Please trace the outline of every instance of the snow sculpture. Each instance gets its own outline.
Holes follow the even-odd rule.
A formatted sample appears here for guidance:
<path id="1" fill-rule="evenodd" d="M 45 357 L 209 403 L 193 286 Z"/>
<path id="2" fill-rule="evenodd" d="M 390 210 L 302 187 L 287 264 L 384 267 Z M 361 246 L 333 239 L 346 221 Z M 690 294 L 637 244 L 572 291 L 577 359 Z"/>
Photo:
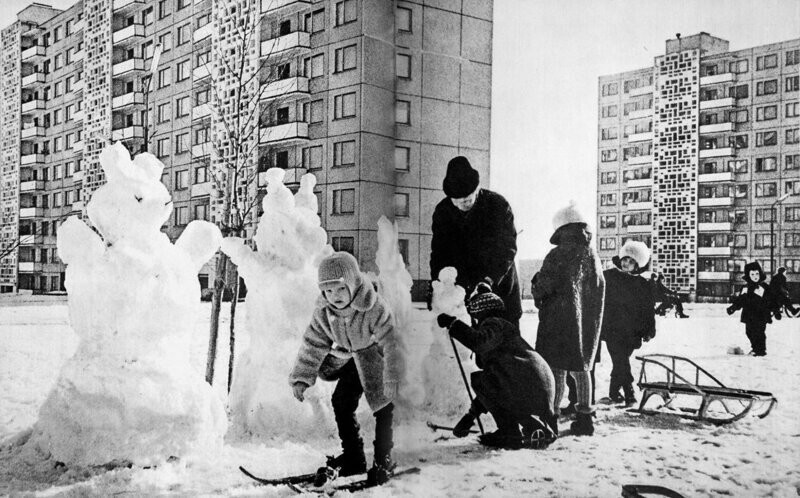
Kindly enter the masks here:
<path id="1" fill-rule="evenodd" d="M 132 161 L 124 146 L 119 142 L 106 148 L 99 157 L 108 182 L 94 193 L 87 207 L 88 216 L 100 236 L 76 217 L 71 217 L 58 230 L 57 247 L 61 259 L 67 264 L 65 283 L 68 292 L 70 324 L 81 340 L 73 357 L 65 363 L 56 384 L 41 408 L 34 432 L 34 441 L 57 461 L 78 465 L 101 464 L 116 460 L 129 461 L 138 465 L 151 465 L 173 456 L 178 457 L 220 446 L 227 426 L 223 403 L 204 380 L 202 370 L 189 364 L 191 335 L 206 333 L 195 326 L 200 294 L 197 273 L 222 243 L 218 227 L 204 221 L 191 221 L 174 246 L 160 229 L 173 209 L 169 193 L 160 181 L 163 164 L 150 154 L 140 154 Z"/>
<path id="2" fill-rule="evenodd" d="M 256 436 L 263 438 L 326 435 L 331 432 L 333 421 L 328 399 L 333 386 L 329 383 L 319 382 L 308 392 L 304 403 L 297 402 L 293 397 L 288 378 L 304 332 L 310 321 L 320 294 L 317 282 L 317 269 L 320 261 L 332 252 L 317 214 L 317 199 L 313 191 L 317 179 L 309 173 L 302 177 L 299 191 L 293 196 L 283 182 L 285 172 L 277 167 L 267 171 L 267 193 L 262 202 L 263 212 L 253 239 L 258 251 L 253 251 L 239 238 L 225 238 L 221 248 L 236 265 L 247 286 L 245 328 L 237 332 L 237 353 L 230 396 L 232 435 L 236 437 Z"/>

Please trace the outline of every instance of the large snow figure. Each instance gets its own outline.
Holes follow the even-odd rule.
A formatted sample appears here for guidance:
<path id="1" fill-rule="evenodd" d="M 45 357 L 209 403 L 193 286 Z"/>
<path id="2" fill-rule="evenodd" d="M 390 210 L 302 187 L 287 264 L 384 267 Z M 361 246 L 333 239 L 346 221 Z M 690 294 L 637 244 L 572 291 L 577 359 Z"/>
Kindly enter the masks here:
<path id="1" fill-rule="evenodd" d="M 285 171 L 274 167 L 267 171 L 267 194 L 263 200 L 263 212 L 253 239 L 258 251 L 251 250 L 240 238 L 226 238 L 221 247 L 236 265 L 247 286 L 245 327 L 237 335 L 237 354 L 229 402 L 233 437 L 257 436 L 262 438 L 277 437 L 295 438 L 302 436 L 329 434 L 332 428 L 332 417 L 327 399 L 332 388 L 329 383 L 322 383 L 308 392 L 306 402 L 301 404 L 293 398 L 288 378 L 304 332 L 312 317 L 320 293 L 317 282 L 317 269 L 320 261 L 332 252 L 317 214 L 317 199 L 313 192 L 316 178 L 310 174 L 302 176 L 300 190 L 293 196 L 283 182 Z"/>
<path id="2" fill-rule="evenodd" d="M 424 404 L 425 412 L 450 417 L 463 414 L 469 406 L 469 401 L 448 334 L 445 330 L 439 327 L 435 318 L 442 312 L 456 317 L 469 325 L 471 320 L 464 304 L 465 290 L 456 284 L 457 270 L 451 266 L 441 269 L 437 281 L 433 281 L 432 320 L 430 327 L 430 345 L 423 361 L 423 378 L 426 389 Z M 476 369 L 469 350 L 456 342 L 458 352 L 467 375 Z"/>
<path id="3" fill-rule="evenodd" d="M 118 142 L 104 150 L 99 157 L 108 182 L 95 192 L 86 210 L 100 237 L 77 217 L 69 218 L 58 230 L 57 246 L 60 258 L 67 264 L 65 284 L 68 292 L 70 324 L 80 339 L 76 352 L 63 366 L 59 379 L 40 410 L 33 441 L 52 454 L 53 459 L 70 464 L 101 464 L 120 459 L 140 465 L 151 465 L 172 456 L 179 457 L 220 446 L 227 426 L 223 403 L 204 380 L 202 372 L 190 366 L 190 336 L 206 332 L 195 328 L 200 292 L 197 273 L 222 243 L 219 231 L 211 222 L 192 221 L 174 246 L 160 229 L 173 209 L 169 193 L 160 181 L 163 165 L 151 154 L 139 154 L 133 162 L 124 146 Z"/>

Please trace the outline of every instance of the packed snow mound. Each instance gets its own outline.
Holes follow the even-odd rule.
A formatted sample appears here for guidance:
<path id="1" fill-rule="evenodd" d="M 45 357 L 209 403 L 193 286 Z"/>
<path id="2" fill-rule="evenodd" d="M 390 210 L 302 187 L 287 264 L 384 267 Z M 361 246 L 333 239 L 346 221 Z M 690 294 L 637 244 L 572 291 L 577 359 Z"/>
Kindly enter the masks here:
<path id="1" fill-rule="evenodd" d="M 40 410 L 31 441 L 52 455 L 55 460 L 70 464 L 89 465 L 119 460 L 145 465 L 220 447 L 227 425 L 223 403 L 197 371 L 190 366 L 190 346 L 194 336 L 205 332 L 192 327 L 200 292 L 197 273 L 222 243 L 219 231 L 211 222 L 192 221 L 174 246 L 160 228 L 172 211 L 171 197 L 160 180 L 163 166 L 152 154 L 139 154 L 133 162 L 123 144 L 117 142 L 100 153 L 100 161 L 108 182 L 94 193 L 87 207 L 89 218 L 99 235 L 74 216 L 57 229 L 57 246 L 61 258 L 67 265 L 65 283 L 68 294 L 70 325 L 80 339 L 74 355 L 63 366 L 57 382 Z"/>
<path id="2" fill-rule="evenodd" d="M 236 265 L 247 286 L 247 313 L 244 330 L 237 334 L 237 352 L 229 401 L 232 427 L 230 435 L 235 438 L 277 438 L 292 439 L 328 435 L 333 429 L 332 414 L 328 401 L 332 386 L 328 383 L 319 383 L 306 394 L 306 402 L 300 403 L 293 398 L 288 378 L 305 330 L 311 320 L 320 293 L 317 283 L 317 269 L 320 261 L 332 252 L 317 212 L 317 202 L 313 190 L 317 179 L 311 174 L 304 175 L 298 192 L 294 196 L 283 182 L 285 172 L 277 167 L 267 171 L 267 193 L 262 202 L 263 209 L 254 238 L 257 250 L 253 250 L 240 238 L 225 238 L 221 248 Z"/>

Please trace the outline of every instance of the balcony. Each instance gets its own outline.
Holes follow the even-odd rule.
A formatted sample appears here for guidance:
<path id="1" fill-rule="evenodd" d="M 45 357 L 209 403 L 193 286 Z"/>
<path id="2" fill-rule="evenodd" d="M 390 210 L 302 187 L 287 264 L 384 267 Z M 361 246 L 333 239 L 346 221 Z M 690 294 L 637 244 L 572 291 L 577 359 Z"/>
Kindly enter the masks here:
<path id="1" fill-rule="evenodd" d="M 74 54 L 72 58 L 72 62 L 76 62 L 83 61 L 85 56 L 85 52 L 84 50 L 80 50 Z"/>
<path id="2" fill-rule="evenodd" d="M 146 5 L 146 0 L 113 0 L 113 13 L 121 15 L 128 15 L 133 13 L 145 7 Z"/>
<path id="3" fill-rule="evenodd" d="M 191 197 L 210 196 L 214 190 L 213 182 L 207 181 L 209 182 L 199 183 L 193 184 L 191 188 Z"/>
<path id="4" fill-rule="evenodd" d="M 45 154 L 40 154 L 33 153 L 29 154 L 21 155 L 20 161 L 21 165 L 28 165 L 43 164 L 45 160 Z"/>
<path id="5" fill-rule="evenodd" d="M 721 182 L 725 181 L 729 182 L 734 180 L 734 173 L 729 171 L 729 172 L 712 173 L 702 174 L 698 174 L 698 183 L 706 183 Z"/>
<path id="6" fill-rule="evenodd" d="M 37 270 L 41 271 L 41 264 L 37 267 L 36 263 L 32 262 L 18 262 L 18 272 L 23 273 L 32 273 Z"/>
<path id="7" fill-rule="evenodd" d="M 304 122 L 290 122 L 288 123 L 261 127 L 260 132 L 260 143 L 264 144 L 268 143 L 283 142 L 303 141 L 308 140 L 308 124 Z"/>
<path id="8" fill-rule="evenodd" d="M 200 119 L 211 116 L 212 110 L 210 103 L 206 103 L 194 107 L 192 110 L 192 119 L 196 120 Z"/>
<path id="9" fill-rule="evenodd" d="M 735 81 L 735 73 L 723 73 L 721 74 L 704 76 L 700 78 L 699 84 L 702 86 L 723 83 L 729 83 Z"/>
<path id="10" fill-rule="evenodd" d="M 700 110 L 710 109 L 724 107 L 730 107 L 735 105 L 735 99 L 731 97 L 721 98 L 711 100 L 701 101 L 700 104 Z"/>
<path id="11" fill-rule="evenodd" d="M 38 100 L 33 100 L 26 102 L 22 104 L 21 109 L 22 114 L 28 114 L 39 110 L 43 110 L 46 108 L 46 104 L 44 100 L 40 100 L 36 99 Z"/>
<path id="12" fill-rule="evenodd" d="M 125 127 L 112 130 L 112 140 L 117 141 L 137 139 L 144 139 L 144 131 L 142 126 L 133 125 Z"/>
<path id="13" fill-rule="evenodd" d="M 635 142 L 648 141 L 653 139 L 653 132 L 644 132 L 640 133 L 632 134 L 628 136 L 628 142 L 630 143 Z"/>
<path id="14" fill-rule="evenodd" d="M 74 201 L 71 207 L 73 212 L 82 211 L 84 208 L 84 202 L 81 200 L 76 200 L 78 201 Z"/>
<path id="15" fill-rule="evenodd" d="M 699 158 L 703 159 L 705 158 L 724 157 L 731 156 L 735 155 L 735 149 L 731 147 L 721 147 L 719 148 L 701 149 L 699 152 Z"/>
<path id="16" fill-rule="evenodd" d="M 650 233 L 652 230 L 652 225 L 648 224 L 644 225 L 627 225 L 627 233 Z"/>
<path id="17" fill-rule="evenodd" d="M 81 79 L 73 84 L 72 89 L 73 92 L 78 92 L 83 90 L 84 88 L 84 79 Z"/>
<path id="18" fill-rule="evenodd" d="M 202 143 L 193 145 L 191 151 L 193 158 L 199 158 L 210 155 L 212 150 L 212 146 L 211 142 L 206 142 Z"/>
<path id="19" fill-rule="evenodd" d="M 80 109 L 82 110 L 75 111 L 73 115 L 73 120 L 76 121 L 83 121 L 83 120 L 85 116 L 84 110 Z"/>
<path id="20" fill-rule="evenodd" d="M 44 212 L 43 208 L 39 207 L 25 207 L 19 209 L 19 218 L 31 218 L 42 217 Z"/>
<path id="21" fill-rule="evenodd" d="M 75 22 L 72 28 L 73 33 L 76 33 L 84 29 L 85 25 L 85 21 L 83 20 L 82 20 Z"/>
<path id="22" fill-rule="evenodd" d="M 22 88 L 34 86 L 45 83 L 45 73 L 39 71 L 26 76 L 22 77 L 21 84 Z"/>
<path id="23" fill-rule="evenodd" d="M 643 109 L 630 112 L 627 117 L 629 119 L 637 119 L 649 117 L 653 116 L 653 109 L 651 108 L 649 109 Z"/>
<path id="24" fill-rule="evenodd" d="M 134 75 L 145 70 L 144 65 L 144 60 L 141 58 L 133 58 L 120 62 L 112 66 L 112 77 L 121 77 Z"/>
<path id="25" fill-rule="evenodd" d="M 653 155 L 644 155 L 642 156 L 628 157 L 627 161 L 629 165 L 652 164 L 653 160 Z"/>
<path id="26" fill-rule="evenodd" d="M 84 143 L 81 139 L 81 141 L 77 141 L 73 143 L 72 148 L 73 152 L 82 152 L 84 148 Z"/>
<path id="27" fill-rule="evenodd" d="M 22 129 L 20 134 L 20 138 L 24 140 L 26 139 L 30 139 L 38 137 L 45 137 L 45 128 L 40 126 L 30 126 Z"/>
<path id="28" fill-rule="evenodd" d="M 286 97 L 298 95 L 308 94 L 309 92 L 308 78 L 302 77 L 295 77 L 291 78 L 283 79 L 269 83 L 264 90 L 261 96 L 262 100 L 267 100 L 282 97 Z"/>
<path id="29" fill-rule="evenodd" d="M 74 171 L 72 177 L 72 179 L 73 183 L 80 182 L 82 182 L 84 178 L 84 170 L 80 170 L 78 171 Z"/>
<path id="30" fill-rule="evenodd" d="M 698 256 L 732 256 L 732 247 L 728 246 L 722 246 L 720 247 L 698 247 Z"/>
<path id="31" fill-rule="evenodd" d="M 698 280 L 730 280 L 731 273 L 727 271 L 719 271 L 721 272 L 713 271 L 698 271 L 697 276 Z"/>
<path id="32" fill-rule="evenodd" d="M 643 202 L 631 202 L 627 204 L 628 211 L 637 211 L 642 210 L 647 211 L 651 211 L 653 207 L 653 201 L 645 201 Z"/>
<path id="33" fill-rule="evenodd" d="M 125 94 L 113 97 L 112 102 L 112 110 L 117 110 L 122 109 L 129 106 L 135 105 L 139 105 L 143 104 L 144 100 L 142 92 L 130 92 Z"/>
<path id="34" fill-rule="evenodd" d="M 193 34 L 193 39 L 194 43 L 198 43 L 211 35 L 214 31 L 214 27 L 212 22 L 210 22 L 197 29 L 196 28 Z"/>
<path id="35" fill-rule="evenodd" d="M 44 189 L 44 181 L 40 180 L 29 180 L 20 182 L 20 192 L 31 192 Z"/>
<path id="36" fill-rule="evenodd" d="M 33 245 L 40 244 L 44 241 L 42 236 L 37 236 L 32 234 L 22 235 L 22 233 L 19 237 L 19 245 Z"/>
<path id="37" fill-rule="evenodd" d="M 132 24 L 113 33 L 113 44 L 123 47 L 126 47 L 139 42 L 143 40 L 145 35 L 145 29 L 143 24 Z"/>
<path id="38" fill-rule="evenodd" d="M 261 42 L 261 57 L 269 57 L 288 50 L 297 49 L 310 49 L 310 34 L 302 31 L 297 31 Z"/>
<path id="39" fill-rule="evenodd" d="M 199 66 L 193 70 L 193 80 L 198 81 L 210 76 L 210 68 L 208 64 L 204 64 Z"/>
<path id="40" fill-rule="evenodd" d="M 32 63 L 38 61 L 46 56 L 46 47 L 39 45 L 35 45 L 21 51 L 21 58 L 22 62 L 27 62 Z"/>
<path id="41" fill-rule="evenodd" d="M 717 133 L 730 132 L 734 130 L 734 124 L 730 122 L 721 123 L 702 125 L 699 128 L 699 134 L 712 134 Z"/>
<path id="42" fill-rule="evenodd" d="M 272 14 L 282 9 L 288 11 L 282 13 L 287 14 L 291 11 L 301 10 L 303 8 L 311 6 L 311 0 L 261 0 L 261 12 L 264 13 Z"/>
<path id="43" fill-rule="evenodd" d="M 653 184 L 653 178 L 644 178 L 642 179 L 635 179 L 627 181 L 626 186 L 630 188 L 652 186 Z"/>
<path id="44" fill-rule="evenodd" d="M 654 93 L 654 88 L 653 84 L 648 86 L 641 87 L 632 89 L 627 94 L 632 97 L 650 94 Z"/>
<path id="45" fill-rule="evenodd" d="M 716 232 L 721 231 L 728 232 L 733 229 L 733 224 L 730 222 L 699 222 L 698 225 L 698 232 Z"/>
<path id="46" fill-rule="evenodd" d="M 734 197 L 713 197 L 709 198 L 702 198 L 698 199 L 698 207 L 729 207 L 734 205 Z"/>

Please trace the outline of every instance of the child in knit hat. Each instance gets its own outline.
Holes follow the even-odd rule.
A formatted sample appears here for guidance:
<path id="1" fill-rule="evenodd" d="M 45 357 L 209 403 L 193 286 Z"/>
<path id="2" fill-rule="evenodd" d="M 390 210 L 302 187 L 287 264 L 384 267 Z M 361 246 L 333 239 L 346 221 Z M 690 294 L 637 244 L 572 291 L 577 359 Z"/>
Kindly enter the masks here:
<path id="1" fill-rule="evenodd" d="M 391 457 L 392 439 L 393 401 L 397 395 L 403 361 L 394 326 L 394 319 L 386 303 L 360 271 L 356 259 L 347 252 L 337 252 L 322 261 L 318 271 L 319 285 L 322 295 L 306 332 L 289 380 L 296 398 L 302 402 L 306 390 L 315 383 L 317 377 L 325 381 L 338 381 L 331 399 L 343 452 L 339 455 L 328 459 L 326 466 L 319 469 L 315 484 L 319 486 L 334 475 L 347 476 L 366 472 L 366 459 L 355 413 L 363 393 L 376 419 L 376 434 L 374 444 L 374 464 L 368 473 L 368 480 L 381 485 L 391 477 L 394 467 Z"/>
<path id="2" fill-rule="evenodd" d="M 773 294 L 765 282 L 765 275 L 760 265 L 756 260 L 745 265 L 743 278 L 747 284 L 741 289 L 740 294 L 733 298 L 732 305 L 727 308 L 728 315 L 730 315 L 741 309 L 742 311 L 740 321 L 746 325 L 746 334 L 751 344 L 750 356 L 766 356 L 766 325 L 772 323 L 772 310 L 776 308 Z M 780 311 L 775 311 L 775 317 L 779 317 Z"/>
<path id="3" fill-rule="evenodd" d="M 458 422 L 452 433 L 458 437 L 466 436 L 479 415 L 488 411 L 493 415 L 498 430 L 480 437 L 480 442 L 486 446 L 513 449 L 524 447 L 539 449 L 556 439 L 558 432 L 556 419 L 553 408 L 554 392 L 553 374 L 545 361 L 520 335 L 519 328 L 502 317 L 505 310 L 503 300 L 494 293 L 486 292 L 472 296 L 467 305 L 468 311 L 477 324 L 474 328 L 447 314 L 441 314 L 436 318 L 439 326 L 448 330 L 451 336 L 476 353 L 476 365 L 483 370 L 472 373 L 471 382 L 476 396 L 468 413 Z"/>

